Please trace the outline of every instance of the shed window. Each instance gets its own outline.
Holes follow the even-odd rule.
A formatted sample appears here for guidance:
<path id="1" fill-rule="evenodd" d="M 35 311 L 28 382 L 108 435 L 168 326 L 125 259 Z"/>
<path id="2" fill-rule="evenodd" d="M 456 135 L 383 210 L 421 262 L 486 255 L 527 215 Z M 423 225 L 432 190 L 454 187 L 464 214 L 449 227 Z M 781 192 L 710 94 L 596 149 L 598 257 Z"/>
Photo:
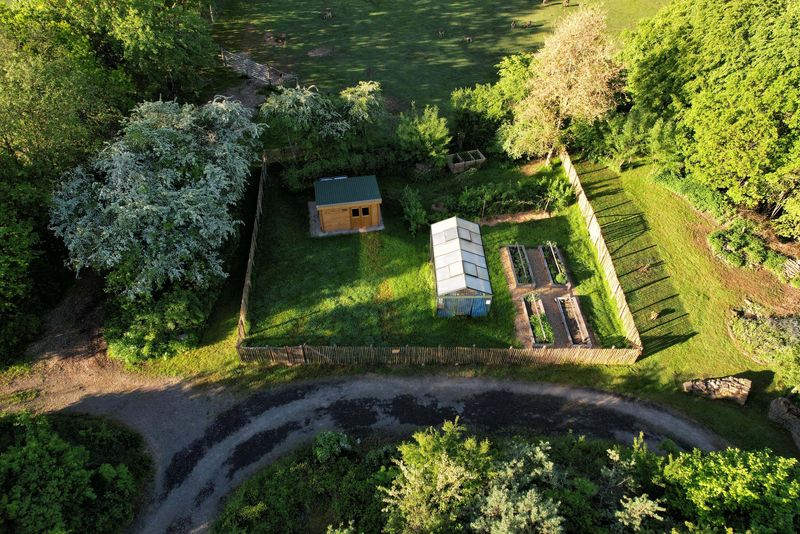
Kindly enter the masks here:
<path id="1" fill-rule="evenodd" d="M 364 216 L 369 216 L 370 214 L 370 212 L 369 207 L 365 207 L 361 208 L 361 215 Z"/>
<path id="2" fill-rule="evenodd" d="M 359 210 L 358 208 L 354 208 L 352 209 L 351 210 L 351 216 L 354 217 L 359 217 Z"/>

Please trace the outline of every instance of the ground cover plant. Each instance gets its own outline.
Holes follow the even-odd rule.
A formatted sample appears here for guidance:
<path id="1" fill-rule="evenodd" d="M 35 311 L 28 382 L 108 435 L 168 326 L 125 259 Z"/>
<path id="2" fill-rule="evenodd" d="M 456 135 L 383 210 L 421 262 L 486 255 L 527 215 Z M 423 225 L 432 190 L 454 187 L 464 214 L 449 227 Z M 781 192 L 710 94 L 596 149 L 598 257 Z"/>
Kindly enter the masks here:
<path id="1" fill-rule="evenodd" d="M 308 233 L 307 195 L 290 193 L 273 186 L 267 198 L 250 307 L 250 345 L 292 345 L 301 344 L 462 346 L 506 347 L 519 344 L 514 335 L 514 310 L 500 260 L 500 248 L 509 243 L 536 243 L 555 238 L 568 250 L 577 279 L 576 292 L 584 296 L 589 323 L 605 346 L 622 345 L 622 335 L 608 290 L 596 263 L 595 255 L 575 204 L 555 213 L 550 219 L 483 228 L 483 239 L 494 292 L 492 311 L 487 319 L 456 318 L 433 320 L 435 309 L 433 276 L 429 258 L 429 234 L 420 230 L 413 237 L 400 220 L 397 192 L 402 196 L 405 186 L 401 180 L 381 180 L 385 230 L 366 234 L 313 238 Z M 489 165 L 470 178 L 459 175 L 439 179 L 423 191 L 428 198 L 435 198 L 438 190 L 451 190 L 468 180 L 479 182 L 495 175 Z M 506 172 L 506 176 L 513 176 L 523 184 L 536 183 L 540 176 Z M 560 171 L 544 171 L 551 175 Z"/>
<path id="2" fill-rule="evenodd" d="M 418 105 L 437 104 L 444 110 L 449 107 L 449 94 L 454 89 L 494 80 L 495 66 L 504 55 L 538 47 L 557 19 L 563 17 L 566 11 L 557 1 L 546 5 L 526 0 L 511 0 L 501 5 L 472 0 L 444 3 L 431 0 L 415 0 L 401 4 L 382 0 L 363 2 L 335 0 L 319 6 L 306 4 L 302 8 L 290 0 L 228 0 L 221 5 L 213 29 L 216 41 L 230 50 L 248 52 L 252 58 L 298 75 L 303 85 L 315 85 L 325 92 L 337 91 L 362 80 L 375 80 L 382 84 L 386 93 L 398 106 L 407 107 L 413 99 Z M 612 34 L 631 27 L 642 17 L 653 14 L 666 0 L 644 1 L 607 0 L 604 4 L 609 13 L 609 26 Z M 325 12 L 329 6 L 333 17 L 325 18 Z M 597 4 L 596 0 L 588 0 L 583 4 Z M 285 44 L 280 38 L 285 33 Z"/>
<path id="3" fill-rule="evenodd" d="M 549 321 L 541 306 L 541 298 L 537 295 L 533 293 L 525 296 L 525 302 L 528 310 L 530 322 L 535 343 L 544 344 L 549 344 L 554 342 L 554 332 L 552 326 Z"/>
<path id="4" fill-rule="evenodd" d="M 21 533 L 55 532 L 76 533 L 86 532 L 111 533 L 122 532 L 130 525 L 151 476 L 151 463 L 143 441 L 138 434 L 105 420 L 75 416 L 36 416 L 24 414 L 0 416 L 0 491 L 4 497 L 0 501 L 0 527 L 3 531 Z"/>
<path id="5" fill-rule="evenodd" d="M 768 450 L 746 452 L 735 449 L 709 453 L 697 451 L 681 452 L 666 445 L 668 456 L 659 456 L 648 450 L 640 438 L 630 447 L 571 435 L 556 437 L 475 437 L 457 423 L 445 422 L 442 428 L 416 432 L 411 440 L 396 445 L 382 443 L 329 449 L 328 443 L 352 443 L 345 434 L 322 433 L 311 447 L 301 449 L 259 472 L 236 490 L 227 502 L 214 527 L 216 532 L 324 532 L 336 527 L 341 532 L 621 532 L 660 532 L 676 530 L 794 532 L 800 525 L 800 484 L 797 460 L 776 456 Z"/>

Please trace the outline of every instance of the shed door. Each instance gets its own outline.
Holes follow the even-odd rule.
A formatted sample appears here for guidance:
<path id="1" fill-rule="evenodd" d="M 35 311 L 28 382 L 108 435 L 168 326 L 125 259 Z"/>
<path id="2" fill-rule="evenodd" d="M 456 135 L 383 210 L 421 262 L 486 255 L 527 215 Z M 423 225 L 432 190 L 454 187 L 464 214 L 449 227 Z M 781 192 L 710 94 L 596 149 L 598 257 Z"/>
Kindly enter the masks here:
<path id="1" fill-rule="evenodd" d="M 356 207 L 350 208 L 350 218 L 351 228 L 364 228 L 370 226 L 371 216 L 370 209 L 367 205 L 363 207 Z"/>

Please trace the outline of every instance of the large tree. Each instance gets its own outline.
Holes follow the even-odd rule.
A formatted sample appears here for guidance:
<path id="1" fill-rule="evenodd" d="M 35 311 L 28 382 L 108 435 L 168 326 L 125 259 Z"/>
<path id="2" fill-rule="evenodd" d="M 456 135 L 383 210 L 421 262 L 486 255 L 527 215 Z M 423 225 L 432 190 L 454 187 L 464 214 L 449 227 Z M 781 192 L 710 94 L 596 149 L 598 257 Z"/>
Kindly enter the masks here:
<path id="1" fill-rule="evenodd" d="M 254 142 L 259 136 L 259 127 L 250 120 L 250 112 L 238 102 L 219 98 L 201 107 L 161 101 L 139 104 L 125 122 L 117 139 L 105 148 L 94 161 L 67 174 L 55 193 L 51 228 L 64 240 L 70 255 L 71 266 L 77 271 L 86 268 L 108 273 L 112 291 L 133 298 L 152 295 L 169 284 L 183 283 L 198 288 L 208 287 L 215 279 L 225 277 L 221 248 L 235 232 L 238 223 L 231 209 L 241 200 L 254 156 Z"/>
<path id="2" fill-rule="evenodd" d="M 531 76 L 527 81 L 527 95 L 513 107 L 513 119 L 500 128 L 500 136 L 505 151 L 513 157 L 546 155 L 548 165 L 553 154 L 563 141 L 565 127 L 572 119 L 588 121 L 597 119 L 612 108 L 620 69 L 613 59 L 611 43 L 607 35 L 605 15 L 601 9 L 587 6 L 567 16 L 558 23 L 552 35 L 546 39 L 543 48 L 536 53 L 531 68 Z"/>
<path id="3" fill-rule="evenodd" d="M 624 55 L 628 74 L 628 88 L 633 97 L 635 106 L 655 120 L 673 124 L 674 144 L 680 151 L 687 172 L 713 188 L 723 190 L 735 202 L 777 218 L 776 229 L 785 236 L 800 238 L 800 47 L 800 3 L 790 0 L 763 3 L 752 0 L 734 0 L 718 4 L 711 9 L 706 5 L 688 0 L 676 0 L 663 9 L 656 17 L 642 22 L 630 39 Z"/>

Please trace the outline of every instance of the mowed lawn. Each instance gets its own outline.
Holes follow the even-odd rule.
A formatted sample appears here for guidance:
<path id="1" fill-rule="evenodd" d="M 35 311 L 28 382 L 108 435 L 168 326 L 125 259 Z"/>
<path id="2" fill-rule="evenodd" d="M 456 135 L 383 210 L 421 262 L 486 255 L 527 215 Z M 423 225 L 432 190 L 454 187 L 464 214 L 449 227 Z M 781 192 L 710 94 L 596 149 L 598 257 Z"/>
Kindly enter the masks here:
<path id="1" fill-rule="evenodd" d="M 645 346 L 645 356 L 631 367 L 556 367 L 525 370 L 505 369 L 480 370 L 480 374 L 570 383 L 619 391 L 674 406 L 691 415 L 737 445 L 745 447 L 768 447 L 788 455 L 796 455 L 788 434 L 767 418 L 769 402 L 782 387 L 774 382 L 774 373 L 745 356 L 729 336 L 727 326 L 731 308 L 741 305 L 746 298 L 787 311 L 788 303 L 797 302 L 796 290 L 777 282 L 770 273 L 728 267 L 713 256 L 706 244 L 706 237 L 714 228 L 714 223 L 694 210 L 686 201 L 652 180 L 650 167 L 640 167 L 618 175 L 603 166 L 584 163 L 578 165 L 584 186 L 597 213 Z M 687 395 L 680 390 L 682 382 L 691 378 L 727 375 L 742 376 L 753 380 L 753 389 L 745 408 L 723 401 L 711 401 Z"/>
<path id="2" fill-rule="evenodd" d="M 600 3 L 596 0 L 582 0 L 565 9 L 558 0 L 542 6 L 540 0 L 509 0 L 505 1 L 461 0 L 450 2 L 430 0 L 331 0 L 323 3 L 292 0 L 230 0 L 221 3 L 214 31 L 216 41 L 227 49 L 248 53 L 253 59 L 298 75 L 302 85 L 316 85 L 322 91 L 336 91 L 362 80 L 375 80 L 382 83 L 386 93 L 400 109 L 415 101 L 419 104 L 437 104 L 446 109 L 453 89 L 496 80 L 496 63 L 504 56 L 523 51 L 533 51 L 540 45 L 557 20 L 579 4 Z M 603 3 L 608 13 L 609 31 L 616 35 L 622 30 L 634 27 L 637 21 L 656 12 L 667 0 L 608 0 Z M 284 46 L 268 39 L 267 34 L 280 38 L 284 32 L 287 38 Z M 323 19 L 323 10 L 331 8 L 333 19 Z M 512 29 L 512 20 L 518 25 Z"/>
<path id="3" fill-rule="evenodd" d="M 511 242 L 534 246 L 553 239 L 565 251 L 569 265 L 578 281 L 576 289 L 591 326 L 606 345 L 621 345 L 622 336 L 607 287 L 596 266 L 596 258 L 575 204 L 545 220 L 483 228 L 484 243 L 494 294 L 491 312 L 487 318 L 436 318 L 435 313 L 435 294 L 433 272 L 429 258 L 429 237 L 427 227 L 412 237 L 391 195 L 400 188 L 388 178 L 383 183 L 385 230 L 366 234 L 310 238 L 306 194 L 292 195 L 273 185 L 267 195 L 252 295 L 250 344 L 283 345 L 301 344 L 461 346 L 504 347 L 519 344 L 514 335 L 514 309 L 500 259 L 500 247 Z M 469 181 L 516 177 L 524 180 L 529 177 L 517 170 L 515 174 L 501 167 L 490 167 L 469 177 Z M 453 190 L 458 177 L 446 177 L 435 184 L 440 188 Z"/>

